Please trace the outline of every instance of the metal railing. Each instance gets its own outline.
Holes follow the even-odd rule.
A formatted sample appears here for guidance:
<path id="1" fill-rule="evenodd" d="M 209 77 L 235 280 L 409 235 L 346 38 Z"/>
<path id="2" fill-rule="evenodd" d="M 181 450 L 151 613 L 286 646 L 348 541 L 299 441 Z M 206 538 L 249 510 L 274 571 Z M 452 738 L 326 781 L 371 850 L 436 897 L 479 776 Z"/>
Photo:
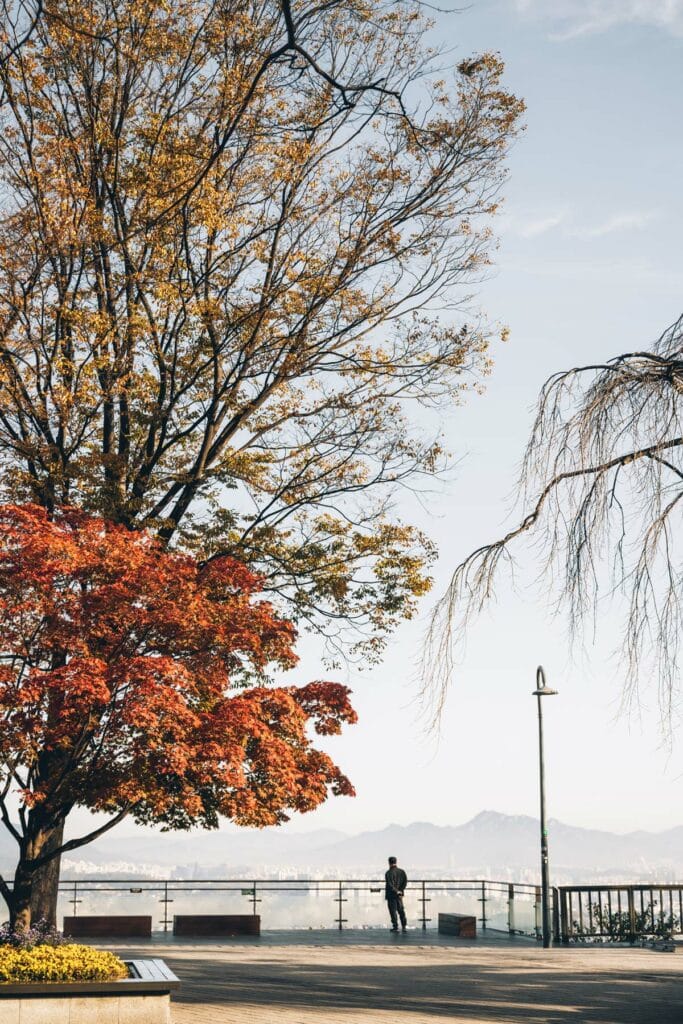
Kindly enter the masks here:
<path id="1" fill-rule="evenodd" d="M 564 943 L 581 942 L 626 942 L 633 943 L 654 938 L 666 938 L 683 934 L 683 884 L 649 884 L 594 885 L 563 886 L 558 888 L 561 938 Z"/>
<path id="2" fill-rule="evenodd" d="M 128 879 L 82 878 L 60 881 L 60 914 L 119 913 L 152 913 L 154 924 L 167 933 L 173 924 L 173 912 L 211 913 L 262 913 L 265 928 L 368 928 L 387 925 L 383 880 L 368 879 Z M 539 938 L 541 933 L 541 887 L 530 884 L 482 879 L 418 879 L 409 881 L 406 902 L 409 919 L 424 929 L 437 927 L 438 911 L 465 913 L 477 917 L 481 930 L 503 931 L 511 935 L 528 935 Z"/>
<path id="3" fill-rule="evenodd" d="M 387 927 L 383 880 L 366 878 L 198 879 L 111 879 L 97 878 L 64 879 L 60 883 L 60 913 L 150 913 L 157 930 L 170 931 L 175 913 L 262 913 L 264 929 L 357 928 Z M 551 890 L 552 929 L 554 940 L 566 943 L 635 942 L 683 935 L 683 884 L 646 884 L 599 884 L 562 886 Z M 478 879 L 432 879 L 412 879 L 405 897 L 409 921 L 424 929 L 437 927 L 438 912 L 455 912 L 476 916 L 480 929 L 541 938 L 541 886 L 525 883 Z"/>

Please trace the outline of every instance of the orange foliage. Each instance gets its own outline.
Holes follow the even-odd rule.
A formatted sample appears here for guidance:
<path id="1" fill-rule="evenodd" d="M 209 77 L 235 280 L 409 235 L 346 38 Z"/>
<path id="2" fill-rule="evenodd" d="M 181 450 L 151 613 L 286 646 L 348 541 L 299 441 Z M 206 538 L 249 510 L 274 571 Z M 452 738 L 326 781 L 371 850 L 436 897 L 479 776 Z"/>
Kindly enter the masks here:
<path id="1" fill-rule="evenodd" d="M 205 565 L 184 554 L 167 551 L 150 533 L 133 532 L 72 508 L 61 508 L 52 518 L 38 505 L 0 505 L 0 613 L 3 623 L 0 645 L 0 760 L 4 777 L 21 789 L 23 830 L 32 857 L 40 856 L 40 833 L 64 818 L 76 804 L 116 816 L 127 811 L 139 822 L 156 822 L 171 828 L 217 825 L 219 815 L 258 827 L 286 820 L 289 810 L 310 811 L 332 793 L 353 795 L 352 785 L 325 753 L 314 748 L 306 731 L 310 723 L 319 734 L 339 733 L 342 722 L 356 721 L 345 686 L 318 681 L 305 686 L 268 686 L 263 674 L 268 663 L 287 669 L 295 664 L 293 625 L 278 616 L 270 603 L 258 599 L 259 579 L 231 557 L 218 558 Z"/>

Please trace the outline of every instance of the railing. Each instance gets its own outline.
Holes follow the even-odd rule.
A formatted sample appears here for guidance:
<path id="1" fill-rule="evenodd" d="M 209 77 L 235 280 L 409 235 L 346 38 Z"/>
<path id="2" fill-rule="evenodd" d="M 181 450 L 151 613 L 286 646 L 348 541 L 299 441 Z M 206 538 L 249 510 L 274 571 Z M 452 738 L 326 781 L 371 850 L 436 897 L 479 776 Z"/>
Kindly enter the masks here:
<path id="1" fill-rule="evenodd" d="M 626 884 L 622 885 L 576 886 L 559 887 L 560 925 L 561 938 L 564 943 L 617 941 L 634 943 L 652 938 L 663 938 L 683 934 L 683 884 L 654 885 L 650 884 Z"/>
<path id="2" fill-rule="evenodd" d="M 387 919 L 383 880 L 361 879 L 132 879 L 85 878 L 61 881 L 59 914 L 151 913 L 155 924 L 166 933 L 172 925 L 173 913 L 244 913 L 246 908 L 262 915 L 264 928 L 361 928 L 386 927 Z M 419 879 L 410 881 L 406 896 L 406 907 L 410 923 L 417 923 L 422 929 L 435 928 L 439 912 L 469 913 L 477 917 L 482 930 L 502 931 L 512 935 L 528 935 L 539 938 L 541 930 L 540 887 L 529 884 L 476 879 Z"/>
<path id="3" fill-rule="evenodd" d="M 109 879 L 97 877 L 61 881 L 59 914 L 150 913 L 157 928 L 168 933 L 175 913 L 262 913 L 264 929 L 387 927 L 383 879 Z M 552 929 L 555 941 L 596 943 L 617 941 L 634 943 L 653 938 L 683 935 L 683 884 L 566 885 L 552 890 Z M 435 928 L 439 911 L 476 915 L 480 929 L 541 938 L 541 895 L 539 885 L 483 879 L 411 879 L 405 901 L 410 924 L 417 923 L 422 929 Z"/>

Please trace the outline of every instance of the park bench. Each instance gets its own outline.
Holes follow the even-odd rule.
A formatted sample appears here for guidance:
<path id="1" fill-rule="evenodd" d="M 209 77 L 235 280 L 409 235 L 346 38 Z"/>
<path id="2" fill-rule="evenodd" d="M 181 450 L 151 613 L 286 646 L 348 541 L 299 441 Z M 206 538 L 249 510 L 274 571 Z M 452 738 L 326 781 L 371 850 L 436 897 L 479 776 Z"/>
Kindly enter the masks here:
<path id="1" fill-rule="evenodd" d="M 63 930 L 65 936 L 76 938 L 151 938 L 152 922 L 152 916 L 108 915 L 106 916 L 76 916 L 64 917 Z"/>
<path id="2" fill-rule="evenodd" d="M 260 936 L 260 915 L 233 915 L 175 915 L 173 919 L 173 932 L 174 936 L 195 937 L 234 937 L 243 935 Z"/>
<path id="3" fill-rule="evenodd" d="M 462 938 L 468 938 L 472 939 L 476 938 L 476 918 L 473 916 L 450 913 L 438 913 L 438 932 L 442 934 L 452 935 Z"/>

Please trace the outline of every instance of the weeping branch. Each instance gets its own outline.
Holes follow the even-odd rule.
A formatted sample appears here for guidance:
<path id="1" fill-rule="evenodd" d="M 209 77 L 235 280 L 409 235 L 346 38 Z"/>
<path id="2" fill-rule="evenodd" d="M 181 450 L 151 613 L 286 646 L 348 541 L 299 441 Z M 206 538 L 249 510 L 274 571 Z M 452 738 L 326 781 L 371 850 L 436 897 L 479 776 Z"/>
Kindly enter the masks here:
<path id="1" fill-rule="evenodd" d="M 637 699 L 639 678 L 645 661 L 654 663 L 663 722 L 669 728 L 678 692 L 678 661 L 683 634 L 682 563 L 675 544 L 683 483 L 683 317 L 662 334 L 651 350 L 622 354 L 607 362 L 572 368 L 551 376 L 541 391 L 519 483 L 519 501 L 529 510 L 506 535 L 473 551 L 456 568 L 448 588 L 434 610 L 427 633 L 428 673 L 423 689 L 437 720 L 442 710 L 447 684 L 453 672 L 454 654 L 472 622 L 494 596 L 501 565 L 515 567 L 515 544 L 522 535 L 535 539 L 542 554 L 542 571 L 557 589 L 558 610 L 564 607 L 575 635 L 589 618 L 595 627 L 599 601 L 621 594 L 627 605 L 622 641 L 625 701 Z"/>

